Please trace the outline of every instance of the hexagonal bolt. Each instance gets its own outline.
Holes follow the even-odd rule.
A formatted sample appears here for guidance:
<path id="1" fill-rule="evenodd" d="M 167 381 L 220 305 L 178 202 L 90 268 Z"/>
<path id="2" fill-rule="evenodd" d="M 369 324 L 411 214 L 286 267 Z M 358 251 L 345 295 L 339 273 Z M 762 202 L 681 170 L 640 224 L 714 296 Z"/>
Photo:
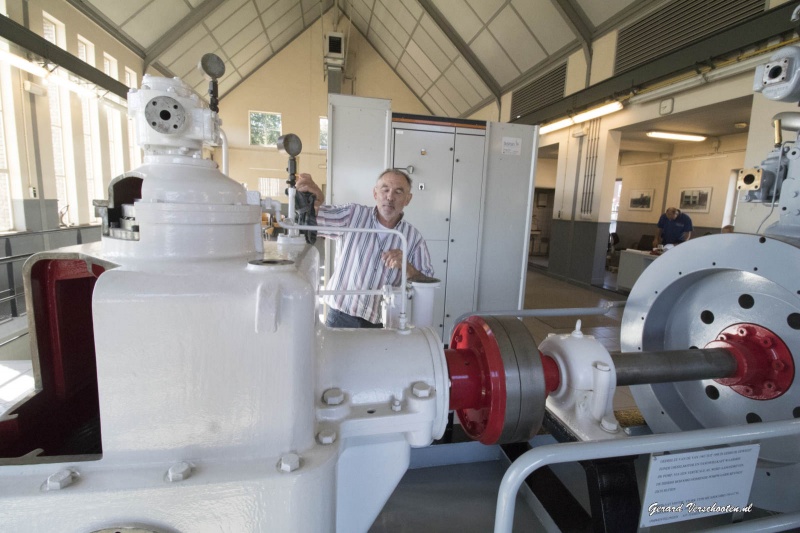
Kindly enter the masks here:
<path id="1" fill-rule="evenodd" d="M 617 421 L 612 418 L 608 416 L 604 416 L 601 421 L 601 428 L 608 432 L 617 432 L 619 429 L 619 425 Z"/>
<path id="2" fill-rule="evenodd" d="M 336 441 L 337 435 L 336 431 L 331 429 L 325 429 L 320 431 L 317 435 L 317 440 L 320 444 L 324 445 L 328 445 L 332 444 Z"/>
<path id="3" fill-rule="evenodd" d="M 179 482 L 191 477 L 193 470 L 192 465 L 186 462 L 179 462 L 172 465 L 168 470 L 166 476 L 167 481 L 172 482 Z"/>
<path id="4" fill-rule="evenodd" d="M 774 382 L 770 381 L 765 381 L 763 385 L 765 389 L 769 390 L 770 391 L 774 390 L 776 387 Z"/>
<path id="5" fill-rule="evenodd" d="M 69 469 L 63 469 L 49 476 L 45 483 L 44 490 L 59 490 L 67 487 L 75 482 L 76 473 Z"/>
<path id="6" fill-rule="evenodd" d="M 772 367 L 774 371 L 779 372 L 783 371 L 786 367 L 785 363 L 784 363 L 780 360 L 773 360 L 772 363 Z"/>
<path id="7" fill-rule="evenodd" d="M 768 348 L 772 346 L 773 342 L 771 338 L 767 337 L 760 338 L 760 342 L 762 346 Z"/>
<path id="8" fill-rule="evenodd" d="M 322 399 L 324 404 L 331 406 L 340 405 L 344 400 L 344 394 L 342 390 L 338 388 L 330 388 L 323 392 Z"/>
<path id="9" fill-rule="evenodd" d="M 415 382 L 412 387 L 412 392 L 415 397 L 420 398 L 427 398 L 431 396 L 433 390 L 431 386 L 424 382 Z"/>
<path id="10" fill-rule="evenodd" d="M 298 454 L 292 453 L 287 453 L 282 456 L 277 464 L 277 468 L 280 472 L 289 473 L 299 469 L 300 465 L 300 458 Z"/>
<path id="11" fill-rule="evenodd" d="M 402 409 L 402 405 L 400 400 L 398 399 L 394 399 L 391 407 L 392 411 L 397 412 L 401 411 Z"/>

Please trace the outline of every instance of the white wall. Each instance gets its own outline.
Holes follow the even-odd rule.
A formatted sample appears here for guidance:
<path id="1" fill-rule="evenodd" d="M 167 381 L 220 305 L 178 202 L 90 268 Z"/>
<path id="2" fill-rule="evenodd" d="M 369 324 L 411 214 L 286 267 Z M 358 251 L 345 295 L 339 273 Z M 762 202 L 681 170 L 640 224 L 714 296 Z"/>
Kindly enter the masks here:
<path id="1" fill-rule="evenodd" d="M 279 112 L 282 116 L 282 133 L 297 133 L 303 142 L 303 151 L 299 158 L 299 171 L 311 173 L 319 184 L 326 181 L 327 152 L 319 149 L 319 117 L 327 115 L 327 82 L 324 78 L 322 33 L 323 27 L 322 21 L 318 21 L 221 100 L 220 113 L 230 146 L 230 176 L 253 190 L 258 190 L 258 178 L 286 178 L 287 157 L 274 148 L 249 145 L 249 111 Z M 343 92 L 360 96 L 390 99 L 393 112 L 430 115 L 427 109 L 355 28 L 348 32 L 347 19 L 342 19 L 338 28 L 349 40 Z M 333 10 L 325 15 L 324 28 L 329 32 L 333 27 Z"/>
<path id="2" fill-rule="evenodd" d="M 536 167 L 535 184 L 536 188 L 547 188 L 554 189 L 556 186 L 556 179 L 558 164 L 558 159 L 541 158 L 541 157 L 537 159 Z"/>
<path id="3" fill-rule="evenodd" d="M 654 223 L 666 207 L 678 207 L 682 189 L 712 188 L 709 213 L 688 212 L 695 226 L 722 228 L 731 171 L 743 167 L 747 133 L 720 137 L 717 148 L 713 139 L 698 143 L 676 143 L 672 156 L 663 156 L 659 154 L 625 153 L 620 159 L 618 174 L 622 179 L 622 189 L 618 220 L 626 222 Z M 631 192 L 640 190 L 653 190 L 652 210 L 630 209 Z"/>

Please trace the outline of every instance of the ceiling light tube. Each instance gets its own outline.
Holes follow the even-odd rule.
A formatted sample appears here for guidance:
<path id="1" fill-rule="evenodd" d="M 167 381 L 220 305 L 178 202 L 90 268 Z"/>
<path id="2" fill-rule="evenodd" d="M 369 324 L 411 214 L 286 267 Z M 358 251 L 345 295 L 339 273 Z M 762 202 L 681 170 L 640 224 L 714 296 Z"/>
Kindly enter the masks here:
<path id="1" fill-rule="evenodd" d="M 20 69 L 37 76 L 45 78 L 50 74 L 48 70 L 21 57 L 4 50 L 0 50 L 0 60 Z"/>
<path id="2" fill-rule="evenodd" d="M 566 118 L 555 122 L 551 123 L 541 127 L 539 131 L 541 135 L 542 134 L 546 134 L 573 125 L 574 123 L 572 118 Z"/>
<path id="3" fill-rule="evenodd" d="M 672 140 L 685 141 L 700 142 L 706 140 L 706 136 L 689 134 L 685 134 L 665 132 L 655 131 L 647 132 L 647 136 L 653 138 L 665 139 Z"/>
<path id="4" fill-rule="evenodd" d="M 615 101 L 599 107 L 585 111 L 574 116 L 573 120 L 576 124 L 604 116 L 620 110 L 624 107 L 620 102 Z"/>

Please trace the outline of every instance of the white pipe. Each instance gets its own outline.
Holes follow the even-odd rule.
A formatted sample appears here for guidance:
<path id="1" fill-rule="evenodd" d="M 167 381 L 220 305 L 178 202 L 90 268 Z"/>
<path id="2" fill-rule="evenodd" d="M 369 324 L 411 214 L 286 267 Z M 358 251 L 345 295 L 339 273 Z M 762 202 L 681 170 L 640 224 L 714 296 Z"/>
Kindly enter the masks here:
<path id="1" fill-rule="evenodd" d="M 604 441 L 581 442 L 547 445 L 530 450 L 518 458 L 505 473 L 499 490 L 494 533 L 511 533 L 517 492 L 527 476 L 540 467 L 552 464 L 643 454 L 708 446 L 716 446 L 738 442 L 743 442 L 769 438 L 800 435 L 800 419 L 792 420 L 697 430 L 669 434 L 651 435 Z"/>
<path id="2" fill-rule="evenodd" d="M 397 235 L 400 238 L 402 247 L 401 274 L 401 308 L 399 320 L 399 330 L 405 330 L 407 326 L 406 310 L 407 292 L 407 240 L 404 234 L 397 230 L 391 229 L 354 228 L 346 227 L 304 226 L 294 224 L 290 211 L 290 217 L 279 224 L 290 231 L 293 229 L 298 230 L 323 231 L 329 233 L 385 233 Z M 291 193 L 290 196 L 290 210 L 292 207 L 293 203 Z"/>
<path id="3" fill-rule="evenodd" d="M 222 173 L 227 176 L 229 175 L 229 152 L 228 154 L 229 147 L 227 137 L 224 131 L 220 127 L 220 135 L 222 142 L 222 162 L 221 160 Z"/>
<path id="4" fill-rule="evenodd" d="M 290 186 L 288 189 L 288 213 L 287 218 L 290 222 L 295 220 L 295 208 L 296 188 Z M 296 237 L 300 234 L 298 229 L 290 229 L 286 228 L 288 229 L 287 235 L 291 237 Z"/>

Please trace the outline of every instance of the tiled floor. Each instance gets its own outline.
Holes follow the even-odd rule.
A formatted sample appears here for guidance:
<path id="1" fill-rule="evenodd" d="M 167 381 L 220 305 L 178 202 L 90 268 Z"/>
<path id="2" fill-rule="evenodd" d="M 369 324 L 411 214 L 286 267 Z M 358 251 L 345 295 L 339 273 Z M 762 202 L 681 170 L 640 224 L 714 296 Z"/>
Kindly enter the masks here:
<path id="1" fill-rule="evenodd" d="M 16 360 L 8 361 L 0 360 L 0 417 L 16 403 L 21 398 L 32 391 L 34 387 L 34 380 L 31 361 L 20 361 Z"/>
<path id="2" fill-rule="evenodd" d="M 613 291 L 596 288 L 584 288 L 554 278 L 537 268 L 530 268 L 526 282 L 525 309 L 566 308 L 576 308 L 597 307 L 612 301 L 623 301 L 626 297 Z M 620 327 L 623 311 L 622 307 L 612 308 L 607 315 L 586 317 L 556 318 L 527 318 L 523 320 L 537 342 L 541 342 L 550 333 L 569 333 L 575 329 L 575 320 L 582 318 L 582 332 L 586 335 L 592 335 L 610 352 L 620 352 Z M 635 403 L 628 387 L 618 387 L 613 407 L 617 410 L 635 408 Z"/>

